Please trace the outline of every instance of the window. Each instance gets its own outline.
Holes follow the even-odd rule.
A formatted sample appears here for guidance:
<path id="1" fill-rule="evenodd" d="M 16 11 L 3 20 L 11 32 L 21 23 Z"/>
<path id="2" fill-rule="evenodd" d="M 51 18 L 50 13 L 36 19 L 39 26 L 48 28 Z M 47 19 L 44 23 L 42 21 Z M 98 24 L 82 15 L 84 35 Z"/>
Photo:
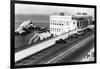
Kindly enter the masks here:
<path id="1" fill-rule="evenodd" d="M 56 33 L 56 29 L 55 27 L 55 31 Z"/>
<path id="2" fill-rule="evenodd" d="M 52 26 L 52 21 L 51 24 Z"/>
<path id="3" fill-rule="evenodd" d="M 79 22 L 77 22 L 77 27 L 79 27 Z"/>
<path id="4" fill-rule="evenodd" d="M 61 22 L 60 25 L 61 27 Z"/>
<path id="5" fill-rule="evenodd" d="M 75 22 L 72 23 L 75 24 Z"/>
<path id="6" fill-rule="evenodd" d="M 60 32 L 60 29 L 58 29 L 58 32 Z"/>
<path id="7" fill-rule="evenodd" d="M 63 33 L 63 28 L 62 31 Z"/>
<path id="8" fill-rule="evenodd" d="M 59 32 L 61 32 L 61 29 L 59 29 Z"/>
<path id="9" fill-rule="evenodd" d="M 59 28 L 58 31 L 59 33 Z"/>
<path id="10" fill-rule="evenodd" d="M 54 23 L 54 20 L 51 21 Z"/>
<path id="11" fill-rule="evenodd" d="M 53 27 L 52 30 L 53 31 L 54 31 Z"/>
<path id="12" fill-rule="evenodd" d="M 58 33 L 58 28 L 57 31 Z"/>
<path id="13" fill-rule="evenodd" d="M 67 27 L 68 26 L 68 22 L 66 22 Z"/>
<path id="14" fill-rule="evenodd" d="M 67 25 L 68 27 L 69 23 L 67 20 Z"/>
<path id="15" fill-rule="evenodd" d="M 51 28 L 50 28 L 51 30 L 53 29 Z"/>
<path id="16" fill-rule="evenodd" d="M 52 31 L 52 28 L 50 28 L 50 31 Z"/>
<path id="17" fill-rule="evenodd" d="M 68 25 L 70 25 L 70 23 L 72 22 L 68 21 Z"/>

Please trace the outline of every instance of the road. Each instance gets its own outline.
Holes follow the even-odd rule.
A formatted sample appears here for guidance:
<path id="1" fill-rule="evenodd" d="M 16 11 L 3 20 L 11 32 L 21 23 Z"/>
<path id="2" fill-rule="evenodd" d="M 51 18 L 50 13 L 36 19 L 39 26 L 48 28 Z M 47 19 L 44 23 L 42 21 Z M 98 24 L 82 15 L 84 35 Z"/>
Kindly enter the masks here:
<path id="1" fill-rule="evenodd" d="M 82 57 L 82 56 L 79 56 L 79 54 L 83 55 L 82 53 L 85 52 L 86 53 L 86 51 L 90 47 L 94 45 L 92 44 L 94 40 L 93 39 L 94 38 L 94 35 L 92 35 L 91 37 L 89 37 L 88 38 L 80 42 L 80 43 L 78 43 L 73 46 L 71 46 L 71 48 L 65 48 L 65 50 L 64 49 L 62 50 L 63 52 L 60 53 L 60 54 L 55 57 L 53 59 L 41 62 L 40 64 L 58 63 L 61 62 L 62 64 L 63 62 L 73 62 L 73 60 L 76 60 L 75 58 L 76 58 L 76 55 L 78 57 L 78 60 L 80 59 L 79 57 Z M 75 61 L 75 62 L 79 62 L 79 61 Z M 71 60 L 69 61 L 69 59 Z M 84 48 L 86 48 L 84 49 Z M 84 50 L 82 51 L 82 50 Z M 86 49 L 87 48 L 87 49 Z M 86 49 L 86 50 L 85 50 Z M 88 52 L 87 53 L 88 53 Z M 78 56 L 77 55 L 78 55 Z M 82 59 L 82 58 L 81 58 Z M 66 61 L 65 61 L 66 60 Z"/>
<path id="2" fill-rule="evenodd" d="M 91 48 L 92 49 L 93 48 L 93 44 L 94 40 L 92 39 L 88 40 L 86 42 L 86 40 L 77 44 L 71 48 L 67 49 L 65 49 L 67 50 L 63 52 L 57 56 L 52 59 L 48 61 L 44 62 L 45 64 L 52 63 L 62 63 L 75 62 L 79 62 L 83 57 L 87 56 L 87 55 Z M 84 43 L 85 42 L 87 43 Z M 62 56 L 63 56 L 63 57 L 62 58 Z"/>
<path id="3" fill-rule="evenodd" d="M 78 61 L 86 55 L 87 55 L 87 54 L 91 47 L 92 49 L 93 45 L 92 43 L 94 43 L 94 34 L 92 33 L 88 33 L 87 35 L 78 37 L 79 38 L 73 38 L 75 39 L 71 38 L 69 40 L 65 40 L 67 41 L 67 44 L 59 44 L 52 46 L 51 47 L 41 51 L 26 58 L 18 62 L 17 61 L 15 65 L 17 66 L 24 65 L 30 65 L 43 64 L 56 63 L 60 63 L 69 62 L 76 61 L 74 62 Z M 78 53 L 79 51 L 81 53 Z M 76 54 L 80 54 L 79 55 L 78 55 Z M 80 55 L 81 54 L 82 54 L 84 55 Z M 83 53 L 82 52 L 83 50 Z"/>
<path id="4" fill-rule="evenodd" d="M 80 62 L 80 60 L 83 60 L 81 59 L 88 55 L 88 53 L 90 50 L 90 49 L 94 48 L 94 46 L 93 41 L 89 41 L 91 42 L 86 44 L 85 45 L 84 47 L 79 49 L 73 53 L 68 56 L 67 56 L 63 59 L 57 62 L 58 63 L 62 63 L 75 62 Z"/>

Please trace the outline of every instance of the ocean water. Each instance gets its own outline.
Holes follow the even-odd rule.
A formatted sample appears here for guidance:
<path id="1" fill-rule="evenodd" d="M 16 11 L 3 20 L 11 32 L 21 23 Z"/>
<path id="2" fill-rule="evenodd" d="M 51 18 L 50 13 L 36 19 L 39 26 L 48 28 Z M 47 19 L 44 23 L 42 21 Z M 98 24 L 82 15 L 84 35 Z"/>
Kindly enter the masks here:
<path id="1" fill-rule="evenodd" d="M 49 15 L 15 15 L 15 29 L 17 29 L 22 22 L 26 20 L 31 20 L 34 24 L 43 26 L 48 27 L 49 27 Z"/>
<path id="2" fill-rule="evenodd" d="M 26 20 L 30 20 L 35 24 L 41 26 L 49 27 L 49 15 L 15 15 L 15 30 L 19 27 L 22 22 Z M 33 32 L 31 33 L 30 33 L 26 35 L 15 35 L 15 48 L 21 47 L 22 46 L 27 45 L 30 39 L 34 34 L 34 32 Z"/>

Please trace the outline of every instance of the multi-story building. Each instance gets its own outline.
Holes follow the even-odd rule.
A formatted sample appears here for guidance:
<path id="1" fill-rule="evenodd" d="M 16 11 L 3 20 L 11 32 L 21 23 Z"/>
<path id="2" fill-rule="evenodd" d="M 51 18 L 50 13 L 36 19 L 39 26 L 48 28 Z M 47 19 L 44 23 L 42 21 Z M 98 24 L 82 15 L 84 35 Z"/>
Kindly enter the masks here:
<path id="1" fill-rule="evenodd" d="M 62 34 L 66 32 L 69 32 L 70 29 L 70 31 L 76 28 L 77 26 L 76 22 L 78 22 L 76 20 L 72 20 L 72 15 L 69 15 L 65 13 L 61 12 L 59 13 L 55 13 L 51 15 L 50 16 L 50 32 L 54 35 L 58 35 Z"/>
<path id="2" fill-rule="evenodd" d="M 67 32 L 71 32 L 69 33 L 72 34 L 77 33 L 77 29 L 80 29 L 87 26 L 88 23 L 89 25 L 90 21 L 89 23 L 90 19 L 87 15 L 86 17 L 87 14 L 85 13 L 84 12 L 82 16 L 81 13 L 79 13 L 76 15 L 71 15 L 64 12 L 55 12 L 51 15 L 50 16 L 50 33 L 52 33 L 54 35 L 59 35 Z"/>
<path id="3" fill-rule="evenodd" d="M 73 20 L 77 20 L 77 30 L 81 30 L 86 28 L 88 28 L 86 27 L 92 23 L 92 16 L 88 16 L 87 13 L 79 13 L 78 11 L 77 15 L 73 16 L 72 19 Z"/>

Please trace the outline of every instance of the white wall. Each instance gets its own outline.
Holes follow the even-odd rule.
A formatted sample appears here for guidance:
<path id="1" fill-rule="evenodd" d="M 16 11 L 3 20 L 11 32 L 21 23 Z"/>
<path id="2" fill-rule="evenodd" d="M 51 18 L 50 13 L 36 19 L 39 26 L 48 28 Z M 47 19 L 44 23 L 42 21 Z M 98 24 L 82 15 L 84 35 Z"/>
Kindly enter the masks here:
<path id="1" fill-rule="evenodd" d="M 1 46 L 0 51 L 0 69 L 11 69 L 9 68 L 10 62 L 10 0 L 1 0 L 0 3 L 0 25 L 1 23 L 0 28 L 0 32 L 1 30 L 0 37 L 0 48 Z M 99 64 L 100 66 L 100 42 L 99 44 L 100 40 L 100 26 L 99 28 L 100 24 L 100 0 L 32 0 L 35 1 L 50 2 L 65 3 L 81 4 L 96 5 L 97 5 L 97 14 L 98 12 L 97 19 L 97 24 L 98 22 L 97 26 L 97 30 L 98 28 L 97 33 L 98 36 L 97 41 L 98 39 L 97 44 L 97 53 L 98 51 L 97 56 L 98 56 L 97 60 L 97 64 L 91 64 L 77 65 L 60 66 L 47 67 L 29 68 L 30 69 L 98 69 L 100 68 Z M 27 67 L 26 69 L 28 69 Z"/>
<path id="2" fill-rule="evenodd" d="M 50 32 L 55 35 L 59 35 L 65 33 L 65 32 L 69 32 L 69 30 L 73 30 L 78 27 L 77 26 L 76 20 L 72 20 L 72 16 L 66 16 L 68 15 L 63 16 L 57 15 L 50 15 Z M 54 25 L 56 24 L 62 24 L 60 25 Z M 57 29 L 61 30 L 58 32 Z M 51 30 L 51 28 L 54 29 L 54 30 Z M 72 23 L 75 22 L 75 24 Z M 63 23 L 63 27 L 62 25 Z M 53 22 L 52 23 L 52 21 L 53 21 Z M 55 24 L 55 22 L 56 22 L 56 23 Z M 55 29 L 56 29 L 57 30 L 55 30 Z"/>

